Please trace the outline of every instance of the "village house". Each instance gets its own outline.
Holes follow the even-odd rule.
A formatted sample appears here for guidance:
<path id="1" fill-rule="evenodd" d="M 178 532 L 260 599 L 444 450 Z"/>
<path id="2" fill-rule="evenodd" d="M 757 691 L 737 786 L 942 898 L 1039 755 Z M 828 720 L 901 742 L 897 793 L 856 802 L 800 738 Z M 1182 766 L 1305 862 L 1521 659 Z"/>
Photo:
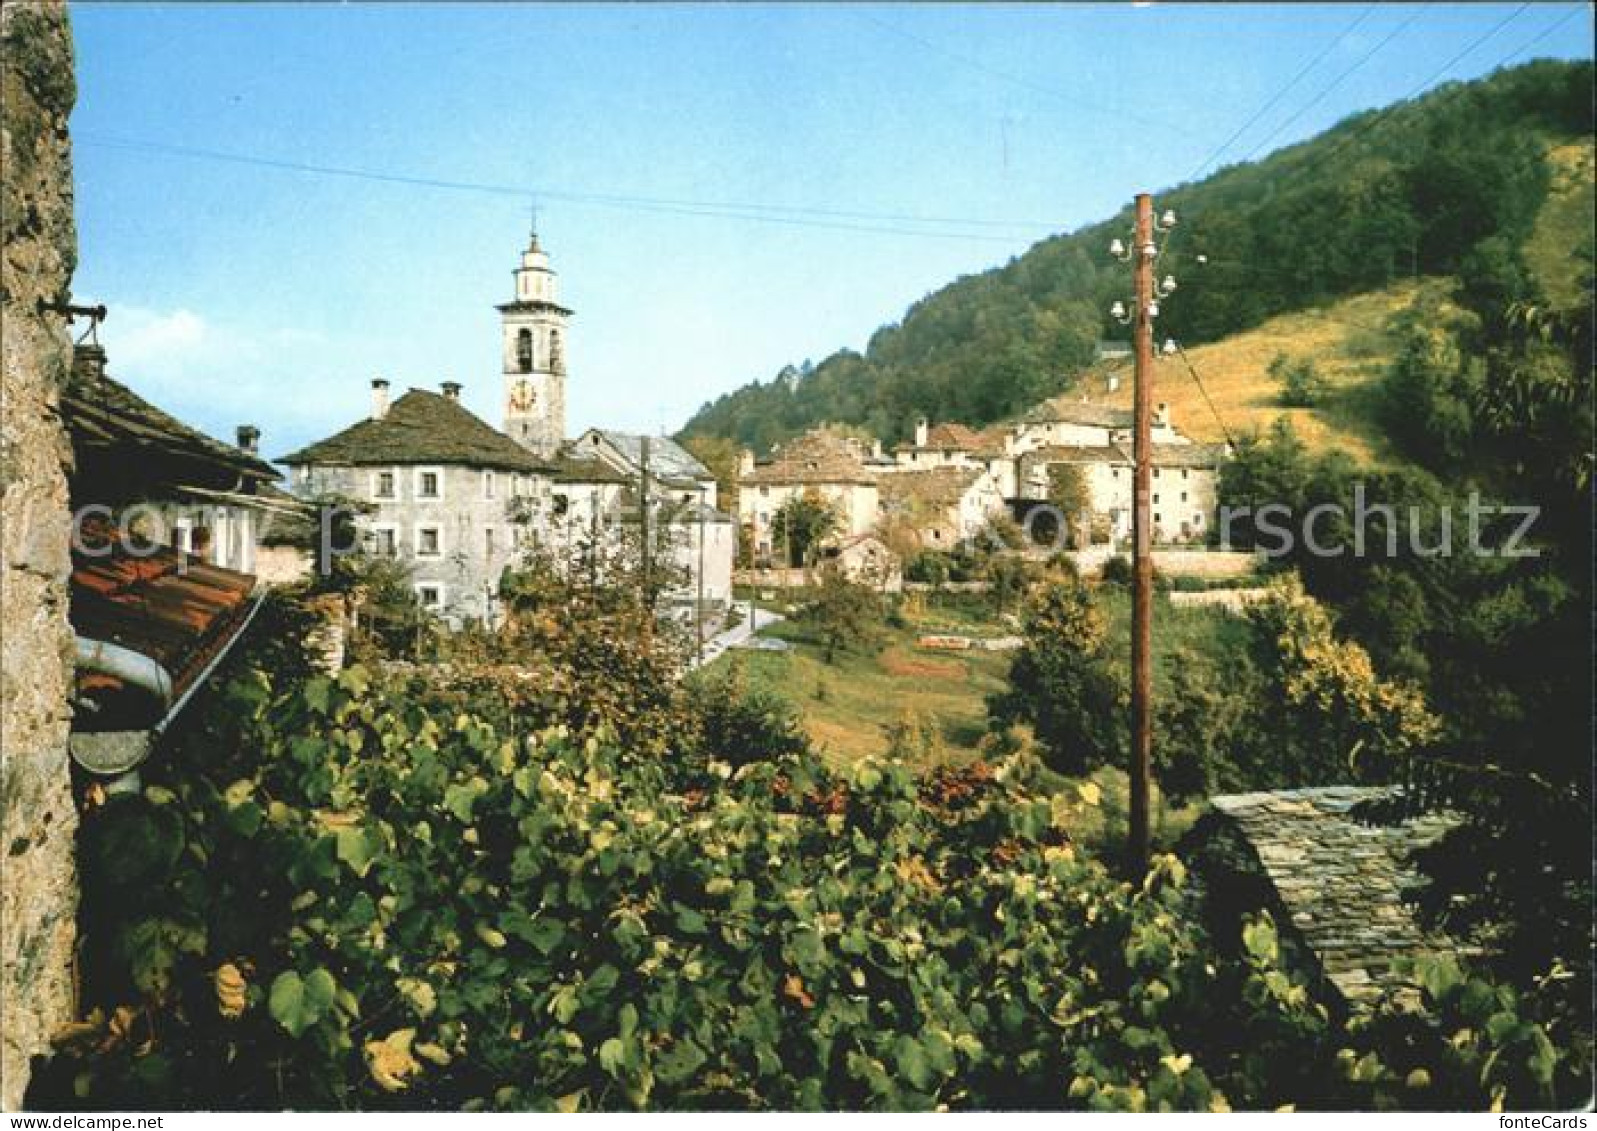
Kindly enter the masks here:
<path id="1" fill-rule="evenodd" d="M 75 512 L 91 506 L 104 519 L 151 543 L 165 545 L 209 564 L 254 574 L 263 539 L 277 526 L 303 519 L 303 507 L 272 486 L 282 476 L 258 455 L 259 430 L 248 424 L 237 429 L 238 446 L 228 445 L 186 425 L 144 399 L 108 373 L 105 349 L 95 344 L 79 344 L 74 351 L 72 370 L 61 395 L 61 414 L 73 447 L 75 467 L 68 483 Z"/>
<path id="2" fill-rule="evenodd" d="M 992 476 L 999 492 L 1005 499 L 1017 496 L 1015 432 L 1005 426 L 997 425 L 979 431 L 957 423 L 940 423 L 932 426 L 924 416 L 917 421 L 913 441 L 899 444 L 894 449 L 894 465 L 886 470 L 927 470 L 940 467 L 979 467 Z"/>
<path id="3" fill-rule="evenodd" d="M 1054 468 L 1068 468 L 1080 475 L 1093 523 L 1109 541 L 1118 543 L 1130 538 L 1134 497 L 1134 461 L 1130 442 L 1099 444 L 1050 445 L 1031 450 L 1019 458 L 1020 476 L 1029 489 L 1022 499 L 1034 503 L 1048 500 L 1053 486 L 1052 473 Z M 1186 443 L 1154 443 L 1151 455 L 1151 506 L 1154 542 L 1167 544 L 1204 541 L 1213 523 L 1218 500 L 1218 473 L 1227 453 L 1222 445 Z"/>
<path id="4" fill-rule="evenodd" d="M 855 535 L 838 540 L 823 548 L 820 556 L 823 564 L 837 567 L 847 580 L 887 593 L 897 593 L 903 590 L 902 559 L 881 538 L 873 533 Z"/>
<path id="5" fill-rule="evenodd" d="M 675 441 L 666 436 L 647 436 L 591 427 L 563 450 L 574 457 L 596 459 L 620 473 L 629 481 L 640 481 L 646 469 L 650 478 L 651 488 L 676 498 L 683 503 L 703 503 L 713 508 L 718 505 L 716 480 L 711 472 L 695 457 Z"/>
<path id="6" fill-rule="evenodd" d="M 73 367 L 60 398 L 60 414 L 74 457 L 67 490 L 73 515 L 69 590 L 75 661 L 70 752 L 77 764 L 113 791 L 138 789 L 138 769 L 151 754 L 159 738 L 200 689 L 252 621 L 266 589 L 254 571 L 271 552 L 259 543 L 277 527 L 303 523 L 305 508 L 272 486 L 279 475 L 257 452 L 258 429 L 239 428 L 239 446 L 228 445 L 190 427 L 151 404 L 107 373 L 105 351 L 96 344 L 81 344 L 74 350 Z"/>
<path id="7" fill-rule="evenodd" d="M 881 519 L 885 524 L 897 519 L 912 527 L 922 549 L 953 550 L 964 540 L 974 536 L 995 517 L 1006 512 L 1005 499 L 996 477 L 981 466 L 946 465 L 922 470 L 903 470 L 882 476 L 879 487 Z"/>
<path id="8" fill-rule="evenodd" d="M 752 454 L 745 451 L 740 471 L 738 496 L 739 522 L 748 530 L 756 561 L 766 561 L 783 541 L 776 518 L 784 505 L 795 498 L 811 498 L 830 506 L 838 516 L 837 538 L 845 538 L 872 531 L 880 515 L 879 481 L 883 473 L 868 464 L 870 457 L 861 441 L 826 428 L 814 429 L 780 447 L 768 463 L 756 465 Z"/>
<path id="9" fill-rule="evenodd" d="M 443 382 L 441 394 L 413 388 L 390 406 L 387 380 L 374 380 L 370 417 L 281 460 L 293 469 L 293 485 L 300 496 L 333 496 L 358 502 L 366 509 L 357 522 L 366 551 L 404 562 L 421 605 L 455 625 L 498 620 L 498 584 L 506 568 L 521 563 L 533 545 L 548 551 L 557 565 L 622 550 L 629 529 L 636 528 L 647 470 L 649 516 L 671 527 L 666 547 L 688 581 L 665 596 L 672 607 L 703 600 L 718 611 L 731 602 L 732 518 L 717 511 L 714 475 L 673 440 L 592 428 L 572 442 L 565 439 L 566 332 L 572 310 L 559 304 L 556 275 L 534 232 L 515 272 L 513 300 L 499 305 L 505 428 L 496 429 L 463 407 L 459 382 Z"/>
<path id="10" fill-rule="evenodd" d="M 373 380 L 370 416 L 329 437 L 280 458 L 291 469 L 294 487 L 302 498 L 355 503 L 363 509 L 355 521 L 365 550 L 372 555 L 401 560 L 409 569 L 414 590 L 421 605 L 456 626 L 468 620 L 491 622 L 497 618 L 497 588 L 502 572 L 515 558 L 517 524 L 512 506 L 539 502 L 549 494 L 551 469 L 529 450 L 475 416 L 460 401 L 460 384 L 445 381 L 441 394 L 413 388 L 390 405 L 388 381 Z"/>

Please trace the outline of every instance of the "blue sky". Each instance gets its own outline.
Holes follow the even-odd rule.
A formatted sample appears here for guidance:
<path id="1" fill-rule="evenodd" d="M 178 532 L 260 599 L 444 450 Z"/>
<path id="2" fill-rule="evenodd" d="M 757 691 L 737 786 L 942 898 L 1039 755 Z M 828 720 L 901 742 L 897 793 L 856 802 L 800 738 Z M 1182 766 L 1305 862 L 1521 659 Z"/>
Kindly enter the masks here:
<path id="1" fill-rule="evenodd" d="M 1108 216 L 1134 193 L 1187 181 L 1264 105 L 1278 100 L 1221 155 L 1219 165 L 1303 139 L 1351 112 L 1406 97 L 1494 27 L 1438 81 L 1473 77 L 1530 57 L 1590 57 L 1589 5 L 1150 5 L 990 6 L 93 5 L 72 4 L 80 98 L 72 120 L 80 243 L 76 295 L 111 305 L 102 334 L 114 374 L 188 421 L 226 438 L 240 421 L 260 424 L 271 456 L 339 429 L 365 411 L 370 377 L 388 376 L 397 388 L 461 380 L 469 406 L 497 424 L 501 401 L 496 302 L 506 301 L 532 202 L 575 318 L 569 339 L 569 428 L 676 429 L 701 402 L 792 363 L 853 346 L 948 280 L 1002 264 L 1039 238 Z M 411 179 L 405 183 L 292 169 L 287 164 Z M 489 186 L 465 192 L 412 181 Z"/>

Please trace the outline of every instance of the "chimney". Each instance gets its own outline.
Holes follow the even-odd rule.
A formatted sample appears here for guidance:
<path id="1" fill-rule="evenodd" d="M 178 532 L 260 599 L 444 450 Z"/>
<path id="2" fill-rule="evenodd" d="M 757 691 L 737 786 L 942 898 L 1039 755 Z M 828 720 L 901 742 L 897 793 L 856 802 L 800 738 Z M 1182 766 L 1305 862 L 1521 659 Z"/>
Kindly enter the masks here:
<path id="1" fill-rule="evenodd" d="M 1168 427 L 1169 420 L 1168 405 L 1166 402 L 1159 402 L 1156 407 L 1153 416 L 1152 425 L 1156 428 L 1164 428 Z"/>
<path id="2" fill-rule="evenodd" d="M 871 455 L 873 460 L 881 462 L 884 458 L 884 454 L 881 442 L 879 438 L 873 438 L 872 443 Z"/>
<path id="3" fill-rule="evenodd" d="M 371 410 L 370 415 L 372 420 L 380 420 L 386 417 L 389 407 L 389 380 L 379 377 L 373 379 L 371 383 Z"/>
<path id="4" fill-rule="evenodd" d="M 75 375 L 91 379 L 97 379 L 105 375 L 106 355 L 104 348 L 98 345 L 79 344 L 74 347 L 73 356 L 73 371 Z"/>
<path id="5" fill-rule="evenodd" d="M 462 388 L 461 383 L 453 381 L 445 381 L 441 382 L 441 387 L 444 397 L 452 401 L 459 401 Z"/>
<path id="6" fill-rule="evenodd" d="M 237 446 L 241 451 L 251 455 L 257 455 L 259 450 L 258 445 L 260 434 L 260 429 L 252 425 L 246 424 L 238 426 L 236 430 Z"/>
<path id="7" fill-rule="evenodd" d="M 742 448 L 739 454 L 739 478 L 745 477 L 753 473 L 755 469 L 755 456 L 752 450 L 748 448 Z"/>
<path id="8" fill-rule="evenodd" d="M 915 446 L 918 448 L 925 448 L 928 442 L 929 426 L 927 418 L 923 416 L 917 420 L 915 428 Z"/>

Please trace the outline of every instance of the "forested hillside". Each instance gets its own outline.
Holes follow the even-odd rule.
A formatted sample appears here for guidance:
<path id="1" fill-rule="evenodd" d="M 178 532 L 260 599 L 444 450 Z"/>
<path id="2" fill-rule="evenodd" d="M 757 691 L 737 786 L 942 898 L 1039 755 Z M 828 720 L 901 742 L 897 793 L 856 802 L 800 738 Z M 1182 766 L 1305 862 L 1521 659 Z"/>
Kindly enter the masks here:
<path id="1" fill-rule="evenodd" d="M 1327 132 L 1257 163 L 1228 167 L 1200 182 L 1159 192 L 1158 204 L 1175 209 L 1182 220 L 1159 266 L 1183 283 L 1165 308 L 1160 330 L 1192 345 L 1214 341 L 1274 317 L 1421 276 L 1453 276 L 1467 257 L 1495 238 L 1516 249 L 1535 242 L 1536 219 L 1554 178 L 1550 150 L 1591 134 L 1592 65 L 1543 61 L 1508 69 L 1476 82 L 1451 84 L 1410 102 L 1350 117 Z M 1122 215 L 1040 243 L 1002 268 L 958 280 L 911 307 L 901 322 L 876 332 L 863 355 L 844 349 L 806 373 L 790 368 L 768 381 L 752 383 L 703 407 L 682 433 L 726 436 L 759 449 L 828 419 L 862 425 L 887 439 L 900 439 L 918 414 L 983 426 L 1072 387 L 1091 359 L 1095 340 L 1125 334 L 1105 311 L 1126 290 L 1126 272 L 1104 250 L 1129 224 L 1129 208 Z"/>

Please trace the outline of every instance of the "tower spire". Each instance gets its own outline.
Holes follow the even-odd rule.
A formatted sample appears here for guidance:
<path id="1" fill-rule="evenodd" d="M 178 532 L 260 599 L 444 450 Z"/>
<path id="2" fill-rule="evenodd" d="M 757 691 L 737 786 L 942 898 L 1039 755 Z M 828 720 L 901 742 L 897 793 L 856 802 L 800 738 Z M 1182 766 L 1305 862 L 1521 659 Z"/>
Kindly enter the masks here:
<path id="1" fill-rule="evenodd" d="M 535 201 L 529 205 L 529 250 L 536 251 L 540 250 L 538 236 L 538 207 Z"/>

